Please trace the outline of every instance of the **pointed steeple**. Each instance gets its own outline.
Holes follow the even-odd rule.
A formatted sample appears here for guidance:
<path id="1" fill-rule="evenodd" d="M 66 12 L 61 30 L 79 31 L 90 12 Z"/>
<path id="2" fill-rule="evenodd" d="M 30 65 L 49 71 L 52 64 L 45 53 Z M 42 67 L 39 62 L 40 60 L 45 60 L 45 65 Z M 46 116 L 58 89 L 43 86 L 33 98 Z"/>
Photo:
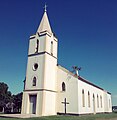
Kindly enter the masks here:
<path id="1" fill-rule="evenodd" d="M 48 31 L 49 33 L 53 33 L 52 32 L 49 21 L 47 14 L 46 6 L 47 8 L 46 4 L 44 8 L 45 8 L 44 14 L 41 21 L 37 31 L 39 33 L 44 31 Z"/>

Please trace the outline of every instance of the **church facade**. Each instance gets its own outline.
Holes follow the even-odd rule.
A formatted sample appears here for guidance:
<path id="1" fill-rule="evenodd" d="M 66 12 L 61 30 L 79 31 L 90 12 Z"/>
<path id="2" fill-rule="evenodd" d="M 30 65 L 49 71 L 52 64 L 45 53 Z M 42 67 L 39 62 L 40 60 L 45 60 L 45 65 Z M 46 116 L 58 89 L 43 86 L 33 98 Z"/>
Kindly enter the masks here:
<path id="1" fill-rule="evenodd" d="M 58 51 L 58 40 L 52 31 L 51 28 L 48 18 L 46 8 L 45 11 L 41 21 L 38 29 L 35 35 L 30 36 L 29 47 L 28 55 L 27 68 L 26 77 L 23 94 L 22 105 L 22 109 L 21 114 L 24 115 L 31 115 L 33 114 L 37 116 L 44 116 L 62 114 L 80 115 L 81 114 L 90 114 L 103 113 L 108 112 L 106 113 L 112 112 L 111 94 L 100 87 L 90 82 L 77 74 L 74 74 L 68 70 L 61 66 L 57 64 L 57 59 L 58 59 L 57 55 Z"/>

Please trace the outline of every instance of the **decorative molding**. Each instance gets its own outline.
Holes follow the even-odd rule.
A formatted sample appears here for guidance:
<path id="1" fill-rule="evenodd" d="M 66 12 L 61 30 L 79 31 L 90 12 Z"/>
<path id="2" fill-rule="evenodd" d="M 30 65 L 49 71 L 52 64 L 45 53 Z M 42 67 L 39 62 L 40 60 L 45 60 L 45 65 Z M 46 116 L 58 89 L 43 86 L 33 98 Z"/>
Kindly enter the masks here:
<path id="1" fill-rule="evenodd" d="M 37 33 L 39 37 L 41 37 L 47 35 L 50 37 L 53 36 L 47 31 L 43 31 L 39 33 Z M 56 42 L 58 42 L 57 37 L 56 39 L 55 35 L 53 40 Z"/>
<path id="2" fill-rule="evenodd" d="M 45 51 L 43 52 L 37 53 L 28 55 L 28 57 L 30 57 L 40 55 L 45 54 L 45 53 L 55 58 L 56 60 L 57 58 L 56 57 Z"/>
<path id="3" fill-rule="evenodd" d="M 53 92 L 57 92 L 57 91 L 45 89 L 30 89 L 28 90 L 24 90 L 24 92 L 33 91 L 46 91 Z"/>
<path id="4" fill-rule="evenodd" d="M 30 36 L 30 40 L 34 39 L 34 38 L 37 36 L 34 35 Z"/>
<path id="5" fill-rule="evenodd" d="M 51 37 L 51 34 L 46 30 L 47 31 L 43 31 L 39 33 L 38 32 L 39 37 L 47 35 L 50 37 Z"/>

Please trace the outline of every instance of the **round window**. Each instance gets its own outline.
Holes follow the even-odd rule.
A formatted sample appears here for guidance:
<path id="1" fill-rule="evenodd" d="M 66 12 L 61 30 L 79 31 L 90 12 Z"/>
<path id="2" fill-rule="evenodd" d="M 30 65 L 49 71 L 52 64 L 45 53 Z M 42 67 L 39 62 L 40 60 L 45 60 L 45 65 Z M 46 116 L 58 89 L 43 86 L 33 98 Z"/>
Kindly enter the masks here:
<path id="1" fill-rule="evenodd" d="M 38 68 L 38 64 L 36 62 L 33 67 L 33 69 L 35 72 Z"/>

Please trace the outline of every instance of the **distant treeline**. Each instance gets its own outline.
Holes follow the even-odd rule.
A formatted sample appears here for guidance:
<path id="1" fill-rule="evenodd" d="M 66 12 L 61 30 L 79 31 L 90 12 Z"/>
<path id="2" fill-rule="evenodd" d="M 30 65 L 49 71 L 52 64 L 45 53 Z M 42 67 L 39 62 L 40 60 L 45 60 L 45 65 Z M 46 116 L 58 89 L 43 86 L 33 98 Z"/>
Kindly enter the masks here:
<path id="1" fill-rule="evenodd" d="M 12 94 L 9 90 L 8 92 L 8 88 L 9 88 L 7 84 L 3 82 L 0 82 L 0 112 L 7 113 L 20 113 L 21 111 L 22 97 L 22 92 L 17 94 L 18 95 L 12 95 Z"/>

